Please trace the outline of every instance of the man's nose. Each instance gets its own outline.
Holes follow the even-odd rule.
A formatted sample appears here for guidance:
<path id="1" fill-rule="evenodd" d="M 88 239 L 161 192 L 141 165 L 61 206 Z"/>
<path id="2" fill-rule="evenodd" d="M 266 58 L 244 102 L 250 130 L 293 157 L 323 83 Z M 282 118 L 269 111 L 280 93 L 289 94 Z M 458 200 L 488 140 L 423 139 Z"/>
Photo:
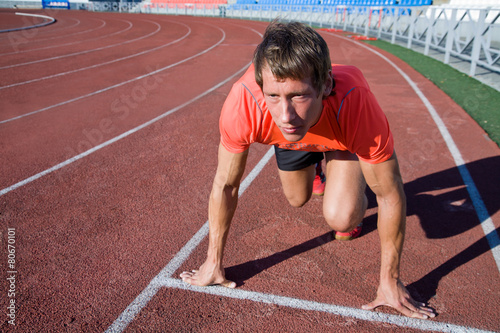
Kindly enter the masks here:
<path id="1" fill-rule="evenodd" d="M 295 119 L 296 115 L 295 109 L 290 101 L 286 100 L 284 100 L 282 104 L 281 121 L 286 124 L 286 123 L 290 123 Z"/>

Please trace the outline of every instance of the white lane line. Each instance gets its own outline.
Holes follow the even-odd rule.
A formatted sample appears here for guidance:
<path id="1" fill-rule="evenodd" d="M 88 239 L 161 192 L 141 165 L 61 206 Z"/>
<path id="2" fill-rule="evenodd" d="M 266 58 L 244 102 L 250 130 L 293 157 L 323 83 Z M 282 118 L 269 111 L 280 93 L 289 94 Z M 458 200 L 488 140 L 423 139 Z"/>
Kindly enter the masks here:
<path id="1" fill-rule="evenodd" d="M 64 26 L 66 25 L 58 26 L 53 28 L 50 33 L 57 33 L 61 31 L 63 32 L 67 32 L 68 30 L 78 26 L 81 24 L 81 20 L 74 18 L 65 18 L 69 21 L 74 21 L 73 25 Z M 44 42 L 44 41 L 57 39 L 71 37 L 75 35 L 77 35 L 83 33 L 79 31 L 69 34 L 63 34 L 65 35 L 60 34 L 55 36 L 37 39 L 37 43 Z M 17 53 L 20 53 L 31 52 L 27 50 L 23 50 L 25 51 L 20 51 Z M 90 30 L 87 30 L 87 32 L 93 31 L 94 29 Z M 104 21 L 100 20 L 98 20 L 102 22 Z M 39 49 L 34 49 L 37 50 Z M 5 54 L 0 54 L 3 55 Z"/>
<path id="2" fill-rule="evenodd" d="M 225 39 L 225 32 L 218 28 L 222 32 L 222 36 L 220 40 L 215 44 L 208 48 L 194 55 L 184 59 L 178 62 L 156 70 L 144 75 L 139 76 L 134 78 L 105 88 L 88 94 L 84 95 L 59 103 L 34 111 L 1 121 L 0 120 L 0 124 L 1 124 L 16 120 L 35 114 L 52 109 L 53 108 L 68 104 L 89 97 L 102 93 L 107 91 L 142 79 L 156 74 L 168 69 L 172 68 L 178 65 L 193 59 L 206 53 L 210 51 L 222 43 Z"/>
<path id="3" fill-rule="evenodd" d="M 105 62 L 81 68 L 44 77 L 34 79 L 16 83 L 0 87 L 0 90 L 13 87 L 31 83 L 38 82 L 43 80 L 50 79 L 66 75 L 75 73 L 81 71 L 91 69 L 121 61 L 129 59 L 152 52 L 156 51 L 160 49 L 174 44 L 179 42 L 188 37 L 191 33 L 191 28 L 186 25 L 179 23 L 180 25 L 184 25 L 187 29 L 187 33 L 183 36 L 175 40 L 165 44 L 140 52 L 124 57 L 115 59 Z"/>
<path id="4" fill-rule="evenodd" d="M 37 174 L 23 180 L 0 191 L 0 197 L 16 189 L 32 182 L 40 178 L 64 167 L 91 154 L 124 138 L 148 126 L 181 109 L 210 93 L 226 83 L 242 72 L 247 69 L 250 64 L 247 65 L 223 81 L 206 91 L 190 100 L 172 109 L 149 121 L 107 141 L 92 148 L 63 162 L 56 165 Z"/>
<path id="5" fill-rule="evenodd" d="M 340 316 L 354 318 L 365 321 L 391 324 L 406 328 L 412 328 L 427 331 L 457 333 L 495 333 L 475 328 L 463 326 L 431 320 L 425 320 L 417 319 L 395 315 L 349 307 L 294 298 L 239 289 L 234 289 L 218 286 L 200 287 L 190 285 L 179 279 L 169 278 L 160 278 L 155 280 L 155 286 L 157 291 L 160 287 L 165 287 L 191 291 L 241 300 L 248 300 L 260 303 L 272 304 L 287 307 L 309 311 L 318 311 Z M 122 332 L 120 331 L 109 331 L 112 332 Z"/>
<path id="6" fill-rule="evenodd" d="M 209 222 L 207 220 L 202 227 L 198 231 L 175 256 L 148 285 L 121 314 L 105 332 L 122 332 L 136 316 L 148 303 L 156 294 L 159 289 L 165 285 L 165 281 L 176 280 L 169 277 L 176 271 L 189 256 L 192 252 L 208 234 L 209 227 L 208 226 Z M 238 196 L 240 197 L 255 179 L 274 154 L 274 148 L 271 147 L 240 185 Z M 201 288 L 202 292 L 207 289 Z"/>
<path id="7" fill-rule="evenodd" d="M 389 59 L 382 54 L 362 43 L 355 42 L 348 38 L 337 36 L 333 34 L 333 36 L 347 40 L 361 46 L 382 58 L 398 71 L 403 78 L 405 79 L 422 101 L 436 124 L 450 152 L 459 171 L 471 199 L 482 228 L 489 245 L 498 270 L 500 273 L 500 239 L 490 215 L 482 198 L 459 150 L 445 124 L 434 107 L 412 79 L 408 75 Z"/>

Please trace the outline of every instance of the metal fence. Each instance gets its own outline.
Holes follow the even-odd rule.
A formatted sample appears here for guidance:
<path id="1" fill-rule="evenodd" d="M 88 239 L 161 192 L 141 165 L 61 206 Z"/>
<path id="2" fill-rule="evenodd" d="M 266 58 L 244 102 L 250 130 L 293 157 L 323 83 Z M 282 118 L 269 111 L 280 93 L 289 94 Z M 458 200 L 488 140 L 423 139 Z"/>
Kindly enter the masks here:
<path id="1" fill-rule="evenodd" d="M 405 45 L 409 48 L 418 45 L 424 49 L 423 54 L 428 55 L 431 49 L 444 53 L 444 62 L 449 63 L 451 57 L 456 57 L 470 63 L 469 75 L 475 76 L 477 65 L 500 74 L 500 22 L 497 22 L 500 16 L 500 8 L 466 8 L 443 6 L 363 6 L 317 5 L 251 4 L 170 3 L 130 2 L 99 2 L 82 3 L 70 2 L 71 9 L 95 11 L 107 11 L 175 15 L 207 16 L 269 21 L 278 18 L 287 21 L 293 20 L 324 28 L 340 29 Z M 31 4 L 35 2 L 0 1 L 0 7 L 10 7 Z"/>

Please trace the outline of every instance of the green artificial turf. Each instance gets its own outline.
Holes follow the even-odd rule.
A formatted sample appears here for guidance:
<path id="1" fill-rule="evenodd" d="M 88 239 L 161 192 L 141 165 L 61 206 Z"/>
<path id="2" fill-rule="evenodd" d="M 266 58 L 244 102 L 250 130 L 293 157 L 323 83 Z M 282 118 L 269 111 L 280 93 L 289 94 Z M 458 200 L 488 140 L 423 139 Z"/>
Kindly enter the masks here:
<path id="1" fill-rule="evenodd" d="M 380 40 L 366 42 L 397 56 L 427 78 L 447 94 L 471 116 L 486 132 L 493 141 L 500 147 L 500 92 L 455 69 L 450 66 L 432 58 L 406 48 Z"/>

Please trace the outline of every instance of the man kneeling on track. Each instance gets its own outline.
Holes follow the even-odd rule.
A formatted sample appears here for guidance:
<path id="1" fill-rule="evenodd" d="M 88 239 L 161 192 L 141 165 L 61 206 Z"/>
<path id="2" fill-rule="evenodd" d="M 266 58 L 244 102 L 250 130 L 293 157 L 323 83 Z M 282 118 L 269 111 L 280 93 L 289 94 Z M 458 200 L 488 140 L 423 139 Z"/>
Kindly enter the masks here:
<path id="1" fill-rule="evenodd" d="M 376 195 L 378 204 L 378 228 L 381 246 L 380 280 L 375 300 L 363 306 L 364 309 L 373 309 L 379 306 L 391 306 L 408 317 L 427 318 L 436 316 L 431 309 L 413 299 L 401 281 L 399 269 L 405 231 L 406 200 L 391 132 L 386 118 L 361 72 L 353 66 L 332 65 L 327 44 L 316 31 L 300 23 L 286 23 L 273 22 L 268 26 L 262 41 L 255 51 L 253 64 L 233 87 L 223 106 L 220 121 L 221 142 L 219 148 L 218 165 L 209 202 L 209 246 L 206 260 L 199 270 L 181 273 L 181 278 L 187 283 L 203 286 L 217 284 L 232 288 L 237 284 L 226 279 L 222 263 L 223 253 L 231 221 L 237 205 L 238 190 L 245 166 L 250 144 L 257 142 L 274 146 L 280 177 L 285 195 L 292 206 L 300 207 L 310 199 L 312 193 L 324 195 L 323 208 L 324 218 L 334 231 L 336 240 L 348 240 L 359 236 L 368 202 L 365 192 L 366 183 Z M 324 158 L 326 167 L 326 181 L 321 166 Z"/>

